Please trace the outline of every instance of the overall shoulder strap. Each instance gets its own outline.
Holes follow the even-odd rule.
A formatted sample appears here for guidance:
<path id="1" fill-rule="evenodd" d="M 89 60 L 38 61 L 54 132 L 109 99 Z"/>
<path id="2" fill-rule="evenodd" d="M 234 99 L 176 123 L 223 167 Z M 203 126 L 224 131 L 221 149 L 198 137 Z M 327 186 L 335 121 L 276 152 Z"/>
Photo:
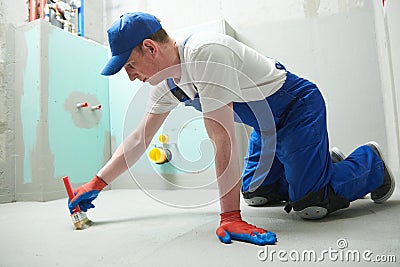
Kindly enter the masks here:
<path id="1" fill-rule="evenodd" d="M 190 100 L 191 100 L 183 90 L 176 85 L 172 78 L 168 78 L 167 80 L 167 84 L 171 92 L 180 102 L 184 102 Z M 184 43 L 184 47 L 191 36 L 191 35 L 185 39 Z M 194 85 L 196 90 L 197 90 L 197 87 L 193 84 Z"/>
<path id="2" fill-rule="evenodd" d="M 184 91 L 175 84 L 172 78 L 168 78 L 167 80 L 167 84 L 171 92 L 180 102 L 184 102 L 190 100 L 190 99 Z"/>

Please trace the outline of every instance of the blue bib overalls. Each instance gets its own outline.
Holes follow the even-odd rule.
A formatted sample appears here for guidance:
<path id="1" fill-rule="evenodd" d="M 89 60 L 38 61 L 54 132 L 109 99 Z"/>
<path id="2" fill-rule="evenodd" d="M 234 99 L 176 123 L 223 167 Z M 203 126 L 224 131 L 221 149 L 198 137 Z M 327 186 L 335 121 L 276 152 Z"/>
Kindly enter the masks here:
<path id="1" fill-rule="evenodd" d="M 382 160 L 367 146 L 360 146 L 344 160 L 333 164 L 329 152 L 329 146 L 326 119 L 326 111 L 324 99 L 316 85 L 287 71 L 287 78 L 282 87 L 272 95 L 262 100 L 245 103 L 233 102 L 235 120 L 253 127 L 253 131 L 250 135 L 247 154 L 245 158 L 242 179 L 242 190 L 244 194 L 256 190 L 268 194 L 273 193 L 290 202 L 296 211 L 296 203 L 304 200 L 311 205 L 316 205 L 321 201 L 329 197 L 331 198 L 329 212 L 342 208 L 348 207 L 350 201 L 360 198 L 378 188 L 383 183 L 384 171 Z M 201 107 L 198 92 L 193 100 L 188 97 L 174 83 L 172 79 L 167 79 L 169 88 L 180 101 L 201 111 Z M 267 115 L 264 122 L 260 112 L 254 117 L 253 111 L 264 107 L 268 104 L 273 117 L 272 121 Z M 268 163 L 262 161 L 263 154 L 272 155 Z M 332 208 L 333 202 L 339 202 L 338 206 Z M 276 68 L 284 68 L 281 64 L 277 63 Z M 276 147 L 271 147 L 271 143 L 276 144 Z M 315 196 L 318 192 L 319 196 Z"/>

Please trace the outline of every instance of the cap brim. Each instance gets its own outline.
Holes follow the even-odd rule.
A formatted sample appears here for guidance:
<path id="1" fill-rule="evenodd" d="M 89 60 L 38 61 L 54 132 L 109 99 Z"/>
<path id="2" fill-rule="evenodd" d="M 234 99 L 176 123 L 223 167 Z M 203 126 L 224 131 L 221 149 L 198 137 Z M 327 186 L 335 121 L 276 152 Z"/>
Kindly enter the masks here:
<path id="1" fill-rule="evenodd" d="M 131 52 L 132 51 L 127 51 L 127 52 L 117 55 L 111 57 L 103 69 L 101 73 L 103 75 L 108 76 L 113 75 L 120 71 L 126 63 L 130 56 Z"/>

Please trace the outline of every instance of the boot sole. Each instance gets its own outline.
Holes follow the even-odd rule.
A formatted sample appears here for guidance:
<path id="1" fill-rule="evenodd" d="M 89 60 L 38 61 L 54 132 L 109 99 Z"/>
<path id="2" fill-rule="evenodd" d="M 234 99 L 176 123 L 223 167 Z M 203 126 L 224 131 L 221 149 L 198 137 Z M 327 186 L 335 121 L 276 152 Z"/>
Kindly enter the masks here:
<path id="1" fill-rule="evenodd" d="M 253 198 L 245 199 L 243 200 L 250 206 L 255 206 L 255 207 L 259 206 L 263 206 L 267 204 L 268 203 L 268 199 L 264 197 L 251 197 Z"/>
<path id="2" fill-rule="evenodd" d="M 328 213 L 327 209 L 323 207 L 314 206 L 310 206 L 300 211 L 295 211 L 295 213 L 303 219 L 314 220 L 320 219 L 325 217 Z"/>
<path id="3" fill-rule="evenodd" d="M 345 159 L 345 155 L 338 149 L 340 148 L 334 147 L 330 150 L 330 151 L 333 163 L 337 163 L 344 160 Z M 334 155 L 335 159 L 332 157 L 332 153 Z"/>
<path id="4" fill-rule="evenodd" d="M 366 145 L 374 147 L 378 153 L 378 155 L 381 159 L 389 175 L 390 181 L 390 188 L 388 192 L 383 196 L 380 198 L 376 199 L 372 199 L 375 203 L 379 204 L 383 203 L 389 199 L 392 195 L 394 191 L 395 187 L 395 182 L 394 177 L 391 171 L 388 167 L 385 161 L 379 144 L 373 141 L 369 142 Z"/>

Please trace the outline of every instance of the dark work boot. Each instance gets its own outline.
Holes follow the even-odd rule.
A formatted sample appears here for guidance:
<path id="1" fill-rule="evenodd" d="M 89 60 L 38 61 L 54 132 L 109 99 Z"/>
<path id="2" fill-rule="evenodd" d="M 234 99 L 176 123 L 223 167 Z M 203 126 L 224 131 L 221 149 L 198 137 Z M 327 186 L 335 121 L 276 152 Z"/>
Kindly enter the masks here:
<path id="1" fill-rule="evenodd" d="M 331 159 L 332 157 L 332 162 L 335 163 L 342 161 L 345 159 L 345 155 L 338 149 L 340 148 L 334 147 L 330 150 Z"/>
<path id="2" fill-rule="evenodd" d="M 379 204 L 384 202 L 389 199 L 392 195 L 394 191 L 395 187 L 395 182 L 394 178 L 383 157 L 380 146 L 375 142 L 368 142 L 366 145 L 368 146 L 379 156 L 383 163 L 384 169 L 384 180 L 382 185 L 372 192 L 371 193 L 371 198 L 374 202 Z"/>

